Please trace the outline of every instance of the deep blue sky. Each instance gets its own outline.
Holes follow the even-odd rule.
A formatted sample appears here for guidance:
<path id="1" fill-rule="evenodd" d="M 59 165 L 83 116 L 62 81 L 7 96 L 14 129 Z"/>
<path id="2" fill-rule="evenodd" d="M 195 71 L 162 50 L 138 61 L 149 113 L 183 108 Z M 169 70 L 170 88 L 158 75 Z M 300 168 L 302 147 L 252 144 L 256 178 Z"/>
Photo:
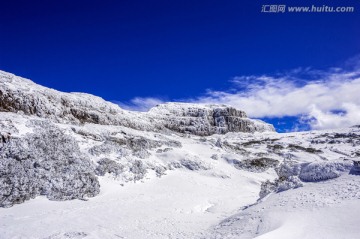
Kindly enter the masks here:
<path id="1" fill-rule="evenodd" d="M 235 76 L 268 73 L 300 67 L 311 67 L 320 69 L 335 66 L 349 58 L 360 53 L 360 2 L 356 0 L 312 0 L 283 1 L 273 0 L 250 0 L 246 1 L 234 0 L 201 0 L 193 1 L 161 0 L 75 1 L 62 0 L 40 1 L 2 1 L 0 3 L 0 69 L 31 79 L 37 83 L 63 91 L 80 91 L 98 95 L 108 100 L 127 101 L 135 97 L 160 97 L 172 100 L 192 97 L 200 95 L 207 89 L 225 90 L 230 87 L 229 80 Z M 289 13 L 267 14 L 260 12 L 262 4 L 283 4 L 297 6 L 317 5 L 350 6 L 357 8 L 355 13 Z"/>

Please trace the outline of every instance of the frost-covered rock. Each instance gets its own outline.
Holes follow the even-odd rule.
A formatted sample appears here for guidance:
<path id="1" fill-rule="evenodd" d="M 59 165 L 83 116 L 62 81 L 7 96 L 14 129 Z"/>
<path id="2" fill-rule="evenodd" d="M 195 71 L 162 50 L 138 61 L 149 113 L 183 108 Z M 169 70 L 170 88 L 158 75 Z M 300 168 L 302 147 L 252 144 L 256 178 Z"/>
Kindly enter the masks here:
<path id="1" fill-rule="evenodd" d="M 301 180 L 305 182 L 315 182 L 335 178 L 339 177 L 342 173 L 350 171 L 351 167 L 351 162 L 343 161 L 337 161 L 327 162 L 329 161 L 322 162 L 302 163 L 298 163 L 294 161 L 286 161 L 279 166 L 276 170 L 277 174 L 278 174 L 279 178 L 284 178 L 297 177 Z"/>
<path id="2" fill-rule="evenodd" d="M 119 125 L 139 130 L 156 131 L 172 130 L 177 132 L 194 134 L 199 135 L 211 135 L 217 133 L 237 132 L 274 131 L 274 127 L 261 121 L 248 119 L 244 112 L 228 106 L 222 105 L 205 105 L 181 103 L 173 103 L 163 104 L 156 107 L 145 113 L 128 111 L 122 109 L 117 105 L 106 101 L 101 98 L 89 94 L 79 93 L 64 93 L 38 85 L 31 81 L 0 70 L 0 111 L 19 113 L 27 115 L 33 115 L 44 118 L 47 118 L 57 122 L 81 124 L 88 123 L 107 125 Z"/>
<path id="3" fill-rule="evenodd" d="M 213 156 L 212 154 L 210 158 L 214 160 L 218 160 L 219 158 L 218 154 L 213 154 Z"/>
<path id="4" fill-rule="evenodd" d="M 48 122 L 42 121 L 31 121 L 30 124 L 34 125 L 34 134 L 27 134 L 26 137 L 14 139 L 2 148 L 0 156 L 0 206 L 4 207 L 8 207 L 39 195 L 43 195 L 52 200 L 65 200 L 88 197 L 92 197 L 98 194 L 100 189 L 98 180 L 94 173 L 94 168 L 91 162 L 82 155 L 79 149 L 77 142 L 72 138 L 66 135 L 54 125 Z"/>
<path id="5" fill-rule="evenodd" d="M 94 156 L 99 156 L 103 155 L 104 156 L 112 154 L 117 156 L 119 158 L 124 157 L 130 155 L 143 159 L 148 158 L 150 154 L 149 150 L 156 149 L 154 148 L 159 148 L 165 145 L 166 146 L 181 147 L 181 143 L 177 141 L 171 140 L 155 140 L 140 136 L 130 136 L 130 135 L 124 138 L 119 138 L 111 137 L 107 139 L 101 143 L 94 146 L 89 149 L 89 153 Z M 157 153 L 167 152 L 173 149 L 168 147 L 163 149 L 157 149 Z"/>
<path id="6" fill-rule="evenodd" d="M 289 189 L 303 186 L 303 183 L 300 181 L 307 182 L 316 182 L 324 180 L 331 179 L 339 177 L 342 173 L 347 172 L 351 169 L 351 162 L 316 162 L 303 164 L 292 161 L 286 161 L 276 168 L 276 171 L 279 177 L 274 181 L 270 181 L 268 180 L 261 184 L 260 197 L 261 198 L 273 192 L 279 192 L 284 191 Z"/>
<path id="7" fill-rule="evenodd" d="M 174 149 L 172 148 L 166 148 L 162 149 L 158 149 L 157 148 L 156 153 L 165 153 L 170 151 Z"/>
<path id="8" fill-rule="evenodd" d="M 89 149 L 89 153 L 95 156 L 97 156 L 113 154 L 117 155 L 118 157 L 122 157 L 126 156 L 130 154 L 130 150 L 126 150 L 128 149 L 123 145 L 119 145 L 119 144 L 112 141 L 106 141 L 102 143 L 94 146 Z"/>
<path id="9" fill-rule="evenodd" d="M 312 162 L 314 163 L 304 164 L 299 175 L 299 178 L 303 181 L 309 182 L 313 182 L 336 178 L 340 176 L 342 172 L 349 172 L 352 167 L 352 163 L 350 162 Z"/>
<path id="10" fill-rule="evenodd" d="M 210 168 L 209 165 L 206 164 L 201 161 L 196 161 L 185 159 L 184 159 L 180 161 L 180 164 L 184 167 L 190 170 L 196 170 L 194 171 L 201 170 L 208 170 Z"/>
<path id="11" fill-rule="evenodd" d="M 92 95 L 81 93 L 64 93 L 38 85 L 31 81 L 5 72 L 0 71 L 0 110 L 6 112 L 23 113 L 27 115 L 35 115 L 44 118 L 49 118 L 61 122 L 68 122 L 106 124 L 119 124 L 121 119 L 123 124 L 131 126 L 132 123 L 124 117 L 121 117 L 124 112 L 116 105 L 106 101 L 98 97 Z"/>
<path id="12" fill-rule="evenodd" d="M 274 159 L 263 157 L 262 158 L 248 159 L 240 161 L 236 160 L 233 160 L 234 167 L 238 169 L 246 170 L 252 172 L 263 172 L 270 168 L 274 168 L 278 165 L 279 161 Z"/>
<path id="13" fill-rule="evenodd" d="M 154 170 L 156 174 L 157 177 L 162 177 L 160 176 L 166 175 L 166 171 L 169 169 L 165 166 L 161 165 L 150 165 L 149 169 Z"/>
<path id="14" fill-rule="evenodd" d="M 222 148 L 222 143 L 220 138 L 218 138 L 215 144 L 216 147 Z"/>
<path id="15" fill-rule="evenodd" d="M 171 170 L 177 168 L 184 168 L 193 171 L 203 170 L 207 170 L 211 169 L 211 165 L 208 163 L 201 160 L 200 159 L 200 158 L 194 155 L 185 155 L 184 158 L 183 158 L 178 161 L 174 161 L 169 163 L 168 168 Z"/>
<path id="16" fill-rule="evenodd" d="M 19 155 L 16 157 L 20 160 L 12 159 L 8 160 L 1 156 L 0 157 L 0 207 L 9 207 L 15 204 L 21 203 L 25 201 L 35 197 L 40 194 L 40 184 L 37 175 L 36 170 L 33 165 L 33 160 L 29 160 L 24 162 L 19 161 L 23 158 Z"/>
<path id="17" fill-rule="evenodd" d="M 301 171 L 301 164 L 294 161 L 286 161 L 278 166 L 276 169 L 277 175 L 278 173 L 279 178 L 283 177 L 287 178 L 293 176 L 299 176 L 299 175 Z"/>
<path id="18" fill-rule="evenodd" d="M 140 180 L 144 178 L 148 171 L 148 167 L 140 160 L 135 160 L 132 164 L 130 168 L 130 172 L 134 175 L 133 180 L 136 181 Z"/>
<path id="19" fill-rule="evenodd" d="M 104 159 L 99 160 L 98 165 L 96 168 L 95 173 L 100 176 L 104 176 L 107 173 L 114 175 L 116 177 L 120 175 L 124 170 L 124 167 L 115 161 L 107 158 L 102 158 Z"/>
<path id="20" fill-rule="evenodd" d="M 287 177 L 281 177 L 277 178 L 274 182 L 268 180 L 262 183 L 259 195 L 260 199 L 271 193 L 277 193 L 291 189 L 301 187 L 303 186 L 303 184 L 297 176 L 291 176 Z"/>
<path id="21" fill-rule="evenodd" d="M 280 178 L 280 179 L 277 184 L 277 188 L 276 192 L 280 192 L 295 188 L 302 187 L 303 185 L 303 184 L 299 178 L 295 176 L 290 176 L 286 178 Z"/>
<path id="22" fill-rule="evenodd" d="M 247 117 L 245 112 L 226 105 L 207 105 L 183 103 L 168 103 L 166 104 L 161 104 L 151 109 L 148 114 L 156 118 L 162 119 L 166 128 L 179 132 L 205 136 L 217 133 L 222 134 L 229 132 L 253 132 L 257 131 L 261 132 L 266 131 L 274 131 L 273 126 L 258 120 L 252 120 Z"/>

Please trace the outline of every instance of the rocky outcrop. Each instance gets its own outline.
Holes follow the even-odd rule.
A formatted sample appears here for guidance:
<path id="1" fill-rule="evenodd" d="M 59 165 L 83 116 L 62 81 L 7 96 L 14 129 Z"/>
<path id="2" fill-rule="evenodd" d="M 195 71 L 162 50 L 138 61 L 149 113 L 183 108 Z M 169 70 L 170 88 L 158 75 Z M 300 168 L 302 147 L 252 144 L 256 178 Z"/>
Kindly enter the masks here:
<path id="1" fill-rule="evenodd" d="M 226 105 L 207 105 L 183 103 L 168 103 L 159 105 L 151 109 L 148 114 L 151 116 L 162 120 L 165 127 L 171 130 L 183 133 L 196 134 L 194 135 L 206 136 L 214 134 L 223 134 L 229 132 L 253 132 L 257 131 L 261 132 L 266 131 L 275 131 L 272 125 L 267 124 L 261 121 L 248 119 L 245 112 Z"/>
<path id="2" fill-rule="evenodd" d="M 0 71 L 0 111 L 29 115 L 34 115 L 43 118 L 51 119 L 56 122 L 78 124 L 90 123 L 106 125 L 121 125 L 135 129 L 146 130 L 154 129 L 154 125 L 151 124 L 138 113 L 123 110 L 115 104 L 106 101 L 99 97 L 83 93 L 64 93 L 38 85 L 31 81 L 5 72 Z"/>
<path id="3" fill-rule="evenodd" d="M 276 193 L 303 186 L 303 183 L 310 182 L 317 182 L 337 178 L 342 174 L 350 172 L 352 164 L 348 161 L 332 161 L 305 163 L 298 163 L 295 161 L 288 161 L 283 163 L 276 168 L 278 178 L 273 181 L 268 180 L 262 183 L 261 188 L 259 195 L 261 199 L 262 198 L 269 194 L 274 192 Z"/>
<path id="4" fill-rule="evenodd" d="M 260 199 L 264 198 L 266 196 L 271 193 L 277 193 L 288 190 L 294 188 L 302 187 L 304 185 L 303 184 L 298 177 L 294 176 L 291 176 L 287 177 L 282 177 L 278 178 L 272 182 L 268 180 L 262 183 L 261 186 L 259 194 Z"/>
<path id="5" fill-rule="evenodd" d="M 309 182 L 314 182 L 326 180 L 335 178 L 339 177 L 342 173 L 351 171 L 352 166 L 353 166 L 351 162 L 347 161 L 341 161 L 337 162 L 336 161 L 332 162 L 314 162 L 307 164 L 303 165 L 299 175 L 299 177 L 302 181 Z"/>
<path id="6" fill-rule="evenodd" d="M 274 159 L 262 157 L 262 158 L 249 159 L 240 161 L 236 160 L 233 161 L 234 167 L 238 169 L 244 170 L 252 172 L 263 172 L 269 169 L 270 168 L 275 168 L 279 163 L 279 161 Z"/>
<path id="7" fill-rule="evenodd" d="M 206 105 L 182 103 L 173 103 L 163 104 L 155 107 L 147 113 L 127 111 L 112 103 L 106 101 L 99 97 L 82 93 L 64 93 L 38 85 L 31 81 L 5 72 L 0 71 L 0 111 L 18 113 L 28 115 L 34 115 L 43 118 L 47 118 L 60 123 L 82 124 L 87 123 L 106 125 L 118 125 L 140 130 L 153 131 L 157 131 L 170 130 L 182 133 L 186 133 L 205 136 L 215 134 L 223 134 L 229 132 L 237 132 L 274 131 L 273 126 L 260 121 L 247 118 L 246 113 L 240 110 L 224 105 Z"/>
<path id="8" fill-rule="evenodd" d="M 99 160 L 98 165 L 95 171 L 97 175 L 102 176 L 103 176 L 107 173 L 112 174 L 116 177 L 120 175 L 120 174 L 124 172 L 124 167 L 113 160 L 106 158 L 102 158 L 104 159 Z"/>
<path id="9" fill-rule="evenodd" d="M 1 148 L 0 159 L 0 207 L 8 207 L 23 202 L 39 195 L 43 195 L 52 200 L 82 199 L 86 197 L 92 197 L 98 194 L 100 190 L 100 186 L 97 178 L 94 173 L 94 167 L 92 163 L 81 154 L 77 142 L 71 137 L 66 135 L 58 128 L 53 124 L 43 121 L 33 121 L 34 127 L 34 133 L 30 134 L 22 138 L 16 138 Z"/>

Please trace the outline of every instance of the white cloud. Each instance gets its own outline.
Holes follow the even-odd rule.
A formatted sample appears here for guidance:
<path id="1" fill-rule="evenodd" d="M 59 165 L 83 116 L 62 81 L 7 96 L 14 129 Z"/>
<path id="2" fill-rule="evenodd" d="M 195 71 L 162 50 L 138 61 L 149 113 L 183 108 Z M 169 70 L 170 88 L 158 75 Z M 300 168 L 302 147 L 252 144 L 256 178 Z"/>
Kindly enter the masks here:
<path id="1" fill-rule="evenodd" d="M 317 129 L 338 128 L 340 127 L 356 125 L 360 123 L 360 106 L 355 104 L 349 103 L 344 103 L 343 108 L 345 111 L 340 113 L 336 113 L 326 112 L 320 110 L 314 106 L 310 113 L 308 114 L 315 120 L 310 120 L 310 125 L 311 125 L 313 129 Z"/>
<path id="2" fill-rule="evenodd" d="M 181 102 L 227 104 L 243 110 L 252 118 L 275 117 L 294 116 L 299 117 L 299 124 L 295 124 L 294 130 L 305 129 L 304 125 L 314 129 L 326 129 L 344 127 L 360 124 L 360 56 L 352 59 L 345 64 L 346 67 L 352 66 L 352 71 L 345 71 L 342 67 L 332 68 L 325 71 L 308 68 L 297 68 L 284 73 L 272 75 L 263 75 L 239 76 L 232 79 L 233 88 L 228 91 L 219 91 L 209 90 L 202 96 L 191 99 L 181 99 Z M 158 104 L 166 102 L 162 99 L 151 97 L 137 97 L 126 103 L 115 102 L 125 109 L 140 111 L 146 111 Z"/>
<path id="3" fill-rule="evenodd" d="M 166 102 L 162 100 L 163 99 L 152 97 L 136 97 L 132 99 L 131 98 L 130 102 L 123 103 L 121 102 L 113 102 L 119 105 L 122 108 L 127 110 L 142 111 L 144 112 L 157 105 Z"/>
<path id="4" fill-rule="evenodd" d="M 234 83 L 237 90 L 228 91 L 214 91 L 208 90 L 204 96 L 199 97 L 192 101 L 204 103 L 216 103 L 227 104 L 246 111 L 249 116 L 257 118 L 268 117 L 301 116 L 305 119 L 312 119 L 307 121 L 312 129 L 323 129 L 345 127 L 360 123 L 360 71 L 355 70 L 347 72 L 338 68 L 332 68 L 327 71 L 312 70 L 308 68 L 304 69 L 299 68 L 292 71 L 274 76 L 263 75 L 261 76 L 247 76 L 235 77 L 232 82 Z"/>

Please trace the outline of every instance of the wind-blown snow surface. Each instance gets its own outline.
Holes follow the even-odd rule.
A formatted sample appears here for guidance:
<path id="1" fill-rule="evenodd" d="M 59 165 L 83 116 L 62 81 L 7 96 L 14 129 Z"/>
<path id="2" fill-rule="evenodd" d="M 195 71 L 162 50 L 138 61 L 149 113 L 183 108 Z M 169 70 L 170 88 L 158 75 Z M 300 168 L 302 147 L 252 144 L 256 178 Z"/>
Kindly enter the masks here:
<path id="1" fill-rule="evenodd" d="M 84 200 L 59 202 L 46 200 L 45 196 L 39 196 L 34 199 L 7 209 L 0 209 L 0 238 L 82 238 L 85 234 L 87 238 L 188 238 L 195 237 L 214 223 L 237 211 L 240 207 L 253 203 L 257 199 L 261 182 L 275 177 L 274 170 L 256 174 L 245 171 L 241 172 L 226 160 L 221 158 L 224 152 L 227 158 L 232 156 L 216 145 L 218 135 L 210 138 L 195 136 L 172 134 L 163 134 L 139 131 L 119 126 L 106 126 L 91 124 L 76 126 L 61 124 L 53 124 L 53 126 L 62 130 L 64 134 L 76 139 L 83 154 L 96 164 L 105 158 L 111 159 L 123 168 L 119 175 L 107 173 L 99 178 L 101 191 L 98 196 Z M 2 126 L 12 128 L 13 138 L 11 144 L 5 144 L 3 150 L 13 146 L 20 139 L 29 136 L 40 122 L 47 122 L 47 120 L 7 113 L 0 113 Z M 125 136 L 127 140 L 141 137 L 153 147 L 135 149 L 113 145 L 112 142 L 119 142 Z M 143 165 L 138 171 L 132 169 L 135 161 L 141 161 Z"/>
<path id="2" fill-rule="evenodd" d="M 333 130 L 283 134 L 273 133 L 268 125 L 245 118 L 241 111 L 220 106 L 202 106 L 173 103 L 159 106 L 145 114 L 127 112 L 107 102 L 89 95 L 61 93 L 25 82 L 24 89 L 17 89 L 12 82 L 20 83 L 21 79 L 3 72 L 3 79 L 8 79 L 0 88 L 2 98 L 1 107 L 11 112 L 0 112 L 0 132 L 12 132 L 12 141 L 0 146 L 0 238 L 45 238 L 49 239 L 82 238 L 345 238 L 358 238 L 358 231 L 360 207 L 360 176 L 352 165 L 352 160 L 360 160 L 360 127 Z M 71 113 L 71 108 L 82 111 L 81 115 Z M 236 131 L 244 129 L 249 132 L 227 132 L 232 129 Z M 67 104 L 57 104 L 58 100 L 64 99 Z M 94 105 L 87 104 L 86 100 L 98 102 Z M 19 106 L 30 111 L 16 111 Z M 27 100 L 21 102 L 21 95 L 25 95 Z M 52 112 L 48 102 L 56 108 Z M 75 116 L 85 121 L 80 123 Z M 11 101 L 11 107 L 5 103 Z"/>
<path id="3" fill-rule="evenodd" d="M 77 141 L 84 156 L 90 158 L 95 165 L 103 158 L 111 159 L 122 166 L 121 174 L 107 173 L 99 177 L 101 193 L 95 197 L 84 200 L 61 201 L 49 201 L 43 195 L 22 204 L 0 209 L 0 238 L 253 238 L 262 235 L 258 238 L 356 238 L 357 233 L 356 226 L 360 221 L 357 215 L 360 210 L 359 195 L 360 176 L 349 174 L 352 163 L 348 159 L 359 153 L 360 128 L 352 128 L 333 131 L 324 131 L 284 134 L 270 133 L 232 133 L 205 137 L 176 134 L 163 134 L 139 131 L 120 126 L 106 126 L 91 124 L 76 126 L 64 124 L 53 124 L 66 134 Z M 303 175 L 307 175 L 308 169 L 314 162 L 331 171 L 334 179 L 323 180 L 314 174 L 314 183 L 308 178 L 293 186 L 298 188 L 275 193 L 281 187 L 263 184 L 263 191 L 273 192 L 262 199 L 255 206 L 246 207 L 257 202 L 262 182 L 269 180 L 274 183 L 279 177 L 287 174 L 299 178 Z M 16 128 L 13 142 L 3 147 L 9 147 L 18 139 L 32 133 L 33 127 L 30 120 L 45 121 L 41 119 L 9 113 L 0 113 L 2 127 L 9 126 Z M 108 142 L 111 137 L 119 139 L 123 137 L 132 138 L 143 137 L 148 141 L 154 140 L 164 142 L 144 151 L 133 151 L 127 148 L 119 151 Z M 132 171 L 133 163 L 136 159 L 143 163 L 142 170 Z M 259 161 L 260 157 L 279 161 L 280 165 L 269 160 Z M 253 164 L 249 163 L 249 159 L 255 160 Z"/>

